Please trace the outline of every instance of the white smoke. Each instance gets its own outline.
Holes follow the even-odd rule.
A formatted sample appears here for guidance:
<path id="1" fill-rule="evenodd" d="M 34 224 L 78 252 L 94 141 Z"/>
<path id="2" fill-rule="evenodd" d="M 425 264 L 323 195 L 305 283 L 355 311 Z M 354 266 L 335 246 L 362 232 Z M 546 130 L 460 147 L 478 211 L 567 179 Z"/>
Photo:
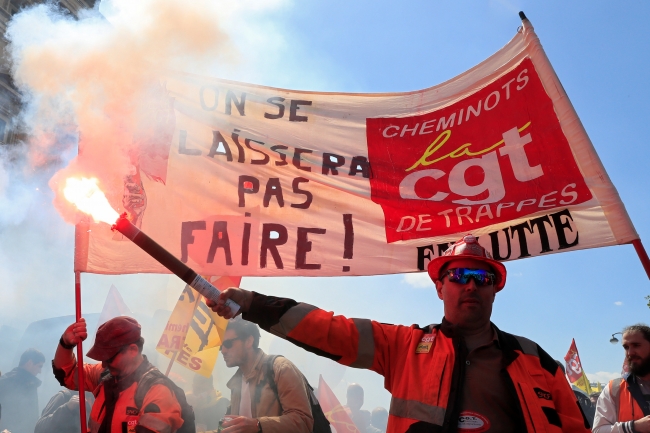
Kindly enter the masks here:
<path id="1" fill-rule="evenodd" d="M 193 0 L 115 0 L 101 2 L 95 10 L 84 11 L 76 18 L 51 3 L 25 8 L 10 20 L 6 35 L 9 42 L 5 56 L 21 94 L 22 111 L 12 124 L 27 134 L 23 143 L 0 148 L 0 339 L 0 369 L 6 371 L 14 366 L 25 345 L 35 345 L 51 360 L 60 329 L 44 329 L 42 338 L 27 338 L 23 331 L 36 321 L 74 314 L 73 235 L 72 216 L 60 205 L 57 212 L 51 203 L 56 199 L 58 180 L 70 173 L 90 173 L 109 183 L 133 172 L 132 151 L 136 149 L 151 110 L 164 95 L 164 81 L 159 78 L 168 69 L 294 89 L 334 90 L 336 86 L 322 75 L 330 67 L 280 28 L 273 18 L 295 6 L 288 0 Z M 83 312 L 89 316 L 100 311 L 111 283 L 117 285 L 126 303 L 143 323 L 148 344 L 160 337 L 161 310 L 170 310 L 183 285 L 173 276 L 99 276 L 83 274 L 82 279 Z M 348 382 L 377 382 L 367 390 L 381 388 L 382 379 L 373 374 L 346 369 L 345 377 L 332 385 L 344 404 L 345 387 Z M 45 367 L 39 401 L 42 408 L 58 385 Z M 234 373 L 219 362 L 215 373 L 226 395 L 223 383 Z M 323 374 L 334 382 L 342 375 L 340 366 L 323 367 Z M 309 358 L 290 351 L 302 365 L 313 365 Z M 84 150 L 83 164 L 76 159 L 78 146 Z M 370 391 L 367 398 L 372 410 L 373 396 L 379 393 Z M 316 381 L 316 371 L 309 371 L 311 381 Z"/>

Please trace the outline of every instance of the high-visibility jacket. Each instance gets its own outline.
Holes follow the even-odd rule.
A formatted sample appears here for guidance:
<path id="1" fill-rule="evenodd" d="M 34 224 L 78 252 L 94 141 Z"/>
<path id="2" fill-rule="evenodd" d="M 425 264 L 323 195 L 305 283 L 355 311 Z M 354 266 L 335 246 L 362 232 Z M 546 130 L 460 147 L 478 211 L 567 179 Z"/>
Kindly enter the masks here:
<path id="1" fill-rule="evenodd" d="M 107 433 L 151 433 L 173 433 L 182 426 L 181 408 L 173 392 L 166 385 L 157 384 L 152 386 L 146 394 L 140 409 L 135 402 L 135 395 L 139 379 L 153 366 L 145 358 L 144 362 L 130 375 L 116 383 L 115 389 L 119 394 L 116 401 L 110 427 Z M 90 414 L 88 427 L 91 433 L 97 433 L 106 414 L 106 381 L 115 379 L 107 378 L 101 364 L 83 364 L 85 389 L 93 392 L 96 398 Z M 59 369 L 54 367 L 54 374 L 61 385 L 72 390 L 77 390 L 77 362 Z"/>
<path id="2" fill-rule="evenodd" d="M 409 327 L 383 324 L 365 319 L 350 319 L 289 299 L 272 297 L 253 293 L 252 305 L 242 318 L 259 324 L 262 328 L 319 355 L 327 357 L 346 366 L 369 369 L 385 376 L 385 388 L 392 394 L 387 433 L 451 432 L 457 430 L 461 409 L 459 405 L 464 373 L 464 350 L 458 350 L 462 342 L 447 322 L 422 328 L 415 325 Z M 518 431 L 539 432 L 588 432 L 589 428 L 572 390 L 557 363 L 535 343 L 527 339 L 502 332 L 495 328 L 503 354 L 504 367 L 510 382 L 509 387 L 519 404 Z M 422 350 L 422 345 L 430 344 L 429 350 Z"/>
<path id="3" fill-rule="evenodd" d="M 623 422 L 632 421 L 640 419 L 644 417 L 643 411 L 635 399 L 630 391 L 630 386 L 629 381 L 634 380 L 632 375 L 630 375 L 626 378 L 619 378 L 612 380 L 608 383 L 609 392 L 618 409 L 618 413 L 617 422 Z"/>

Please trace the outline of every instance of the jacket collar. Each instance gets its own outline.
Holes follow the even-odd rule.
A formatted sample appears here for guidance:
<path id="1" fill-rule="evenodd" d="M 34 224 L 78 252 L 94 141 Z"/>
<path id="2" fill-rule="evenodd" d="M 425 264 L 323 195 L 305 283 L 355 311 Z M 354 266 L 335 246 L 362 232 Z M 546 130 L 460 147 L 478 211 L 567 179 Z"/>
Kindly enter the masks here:
<path id="1" fill-rule="evenodd" d="M 500 330 L 494 323 L 490 322 L 491 325 L 496 335 L 498 347 L 503 351 L 504 366 L 507 366 L 513 362 L 518 356 L 517 349 L 520 349 L 518 341 L 508 334 Z M 445 336 L 452 339 L 455 343 L 463 340 L 456 326 L 452 324 L 443 317 L 441 324 L 432 326 L 438 327 Z"/>
<path id="2" fill-rule="evenodd" d="M 126 376 L 118 380 L 117 380 L 109 373 L 107 368 L 102 374 L 102 381 L 103 381 L 113 386 L 117 387 L 118 391 L 120 392 L 130 387 L 134 382 L 139 382 L 143 375 L 152 368 L 154 367 L 147 359 L 146 355 L 143 355 L 143 361 L 133 372 Z"/>
<path id="3" fill-rule="evenodd" d="M 20 381 L 25 385 L 29 387 L 39 387 L 42 383 L 42 381 L 28 371 L 21 367 L 16 367 L 4 376 L 8 379 L 12 377 Z"/>
<path id="4" fill-rule="evenodd" d="M 517 350 L 522 351 L 519 343 L 515 337 L 500 330 L 492 322 L 492 325 L 495 330 L 498 337 L 499 346 L 503 352 L 503 357 L 504 367 L 506 367 L 516 360 L 519 355 Z"/>

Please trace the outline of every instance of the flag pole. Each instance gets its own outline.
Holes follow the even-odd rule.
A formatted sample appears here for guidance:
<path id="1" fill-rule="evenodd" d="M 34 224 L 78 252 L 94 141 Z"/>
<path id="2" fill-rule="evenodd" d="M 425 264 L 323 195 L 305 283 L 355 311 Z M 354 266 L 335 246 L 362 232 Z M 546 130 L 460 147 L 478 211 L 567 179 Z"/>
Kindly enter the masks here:
<path id="1" fill-rule="evenodd" d="M 172 356 L 168 365 L 165 375 L 166 376 L 168 377 L 170 373 L 174 362 L 175 362 L 178 353 L 179 352 L 175 351 Z"/>
<path id="2" fill-rule="evenodd" d="M 84 384 L 83 352 L 82 341 L 79 341 L 77 345 L 77 364 L 79 401 L 81 433 L 87 433 L 86 412 Z M 80 271 L 75 271 L 75 311 L 76 321 L 78 321 L 82 318 L 81 311 L 81 284 Z"/>
<path id="3" fill-rule="evenodd" d="M 179 351 L 175 351 L 172 356 L 168 365 L 165 375 L 166 376 L 168 377 L 170 373 Z M 197 296 L 192 312 L 192 317 L 193 317 L 199 304 L 201 300 L 201 296 L 200 296 L 197 291 Z M 190 286 L 190 290 L 195 290 L 191 288 Z M 190 323 L 192 319 L 190 317 Z"/>
<path id="4" fill-rule="evenodd" d="M 634 239 L 632 243 L 649 279 L 650 279 L 650 259 L 640 239 Z"/>

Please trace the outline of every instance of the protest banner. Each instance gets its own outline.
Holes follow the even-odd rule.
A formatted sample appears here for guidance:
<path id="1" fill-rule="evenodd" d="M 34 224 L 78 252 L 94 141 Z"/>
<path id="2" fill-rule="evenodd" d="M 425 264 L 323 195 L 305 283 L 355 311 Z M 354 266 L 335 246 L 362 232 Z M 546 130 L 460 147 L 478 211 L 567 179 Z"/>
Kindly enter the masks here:
<path id="1" fill-rule="evenodd" d="M 509 260 L 633 242 L 640 249 L 638 236 L 618 195 L 527 19 L 520 32 L 498 52 L 468 71 L 435 87 L 406 93 L 356 94 L 294 91 L 171 72 L 164 78 L 166 95 L 158 110 L 159 137 L 135 161 L 137 172 L 124 179 L 124 184 L 105 186 L 115 209 L 127 209 L 133 222 L 173 254 L 203 275 L 306 276 L 371 275 L 422 271 L 454 241 L 471 231 L 497 260 Z M 75 270 L 96 273 L 167 273 L 165 268 L 103 224 L 90 230 L 78 230 Z"/>
<path id="2" fill-rule="evenodd" d="M 171 360 L 166 374 L 168 374 L 174 362 L 196 373 L 207 377 L 211 375 L 218 356 L 221 343 L 228 321 L 210 310 L 205 303 L 205 299 L 189 286 L 186 286 L 180 296 L 178 301 L 156 346 L 157 351 Z M 210 282 L 221 290 L 234 286 L 238 286 L 241 281 L 241 277 L 224 277 L 218 278 L 212 277 Z"/>

